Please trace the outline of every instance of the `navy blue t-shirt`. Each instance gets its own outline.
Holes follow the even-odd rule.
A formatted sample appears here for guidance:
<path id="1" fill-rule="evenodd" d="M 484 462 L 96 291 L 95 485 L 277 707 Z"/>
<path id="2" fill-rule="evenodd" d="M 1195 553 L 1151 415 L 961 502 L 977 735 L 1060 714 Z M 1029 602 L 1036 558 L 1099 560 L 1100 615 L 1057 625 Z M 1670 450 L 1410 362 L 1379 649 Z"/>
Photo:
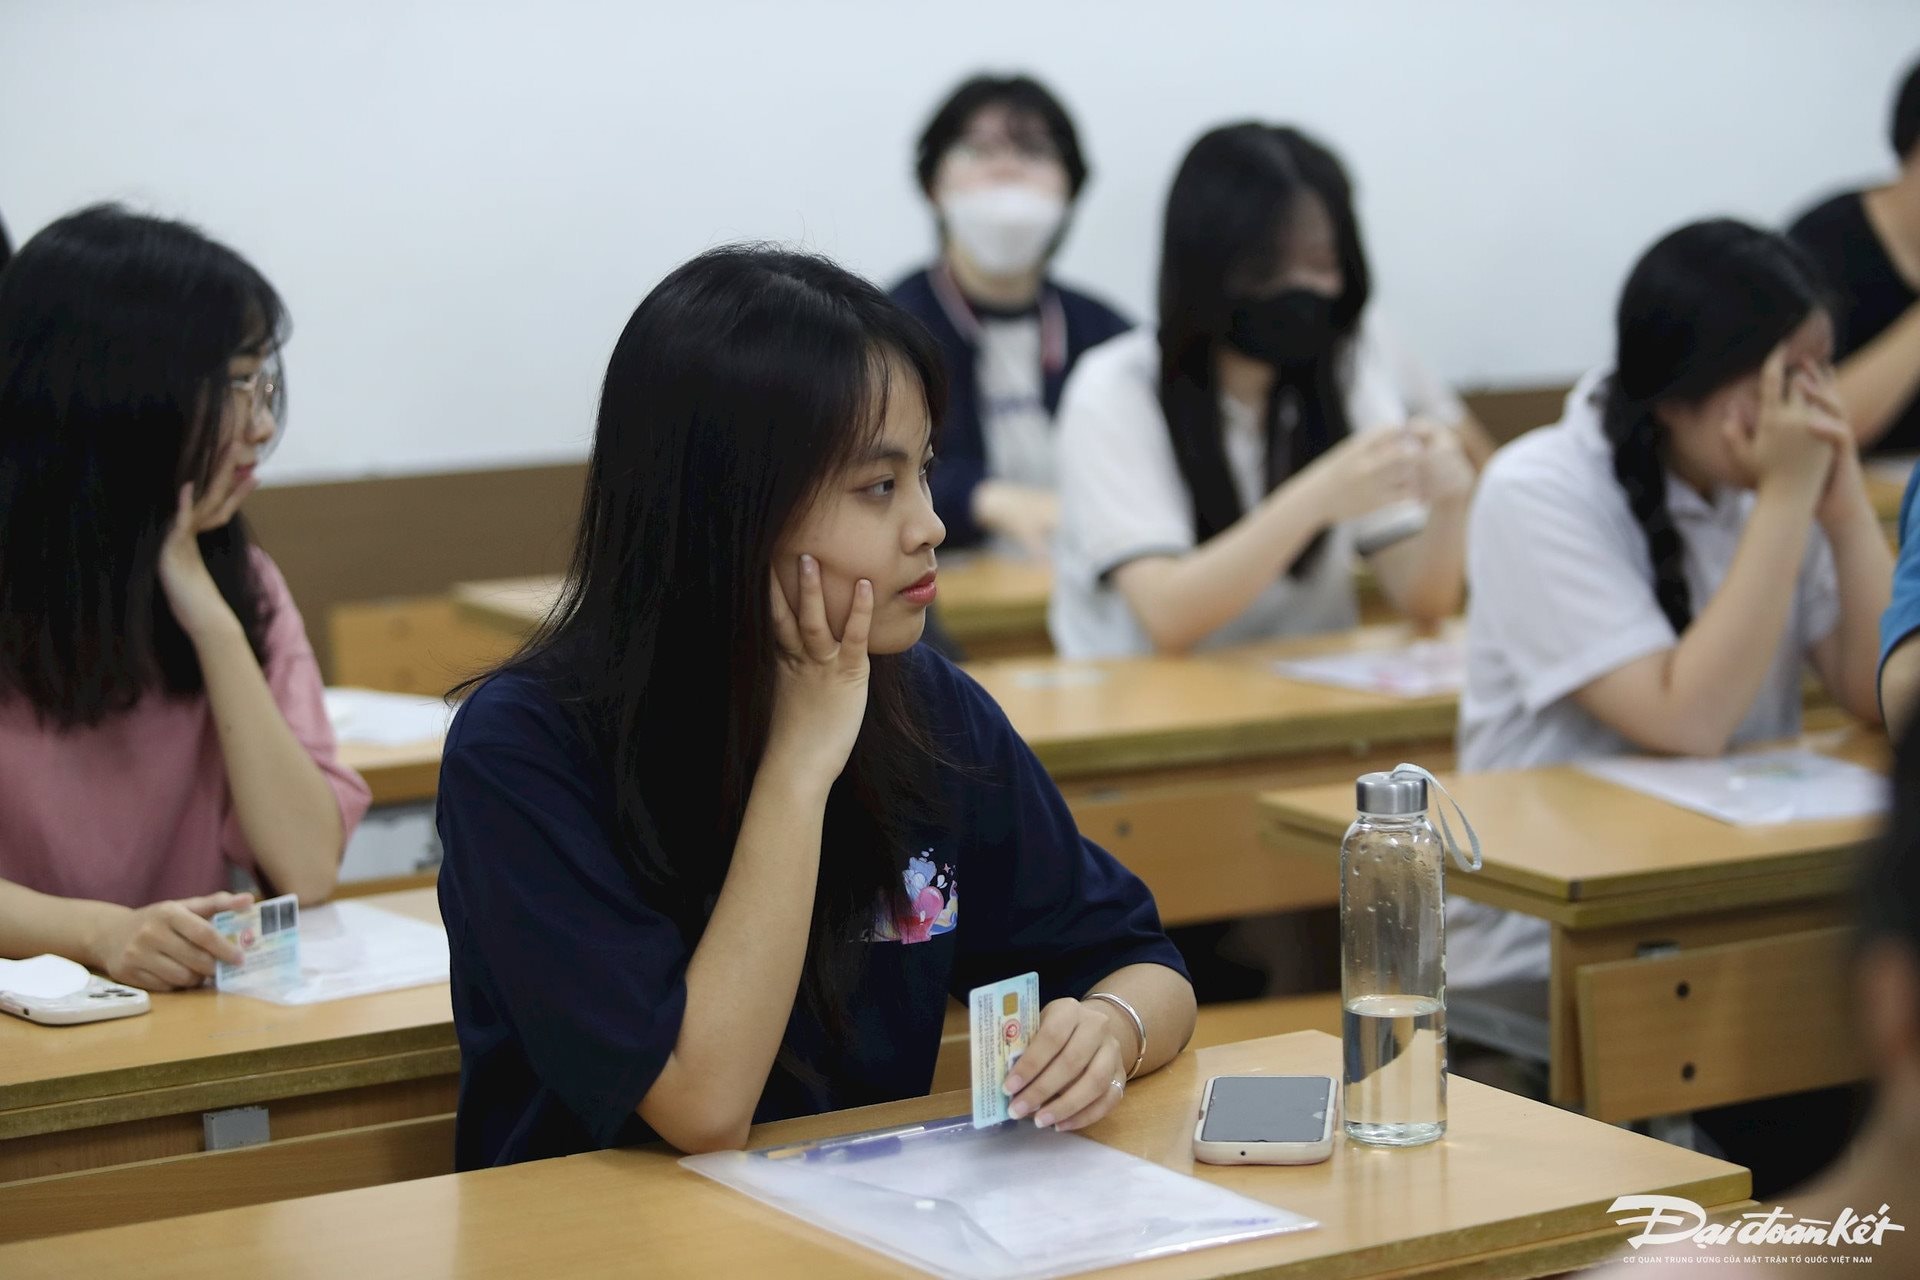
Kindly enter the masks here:
<path id="1" fill-rule="evenodd" d="M 668 1060 L 684 1016 L 689 948 L 680 930 L 647 902 L 617 853 L 617 822 L 608 774 L 548 689 L 534 677 L 510 672 L 487 681 L 463 705 L 448 735 L 440 779 L 438 825 L 445 852 L 438 890 L 452 955 L 452 1002 L 462 1057 L 456 1136 L 456 1167 L 470 1169 L 653 1140 L 635 1109 Z M 1079 833 L 1055 786 L 990 697 L 966 675 L 922 645 L 909 655 L 924 720 L 948 763 L 939 773 L 946 820 L 904 852 L 910 920 L 877 920 L 860 971 L 847 1006 L 850 1027 L 838 1040 L 797 1004 L 785 1041 L 813 1078 L 774 1066 L 753 1118 L 759 1122 L 922 1095 L 929 1089 L 948 999 L 991 981 L 1037 969 L 1043 1000 L 1082 995 L 1103 977 L 1130 963 L 1156 963 L 1186 973 L 1143 883 Z"/>

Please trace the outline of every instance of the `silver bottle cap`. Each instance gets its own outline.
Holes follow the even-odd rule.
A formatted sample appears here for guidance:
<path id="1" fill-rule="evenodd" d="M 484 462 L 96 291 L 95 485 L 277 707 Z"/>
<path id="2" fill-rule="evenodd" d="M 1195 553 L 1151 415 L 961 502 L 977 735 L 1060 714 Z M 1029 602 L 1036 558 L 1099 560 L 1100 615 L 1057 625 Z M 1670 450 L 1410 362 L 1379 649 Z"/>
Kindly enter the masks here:
<path id="1" fill-rule="evenodd" d="M 1425 813 L 1428 805 L 1428 789 L 1426 779 L 1417 776 L 1384 772 L 1373 772 L 1359 776 L 1356 785 L 1357 808 L 1360 813 L 1379 816 L 1411 816 Z"/>

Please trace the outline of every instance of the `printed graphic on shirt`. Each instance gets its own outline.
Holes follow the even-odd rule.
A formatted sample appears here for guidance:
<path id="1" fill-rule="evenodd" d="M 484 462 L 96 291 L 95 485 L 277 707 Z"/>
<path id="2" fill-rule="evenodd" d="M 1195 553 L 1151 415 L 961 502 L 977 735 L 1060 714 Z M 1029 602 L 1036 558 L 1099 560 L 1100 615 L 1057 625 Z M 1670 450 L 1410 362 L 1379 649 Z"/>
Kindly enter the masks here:
<path id="1" fill-rule="evenodd" d="M 929 848 L 910 860 L 904 874 L 906 901 L 904 909 L 896 916 L 884 910 L 878 913 L 865 941 L 896 941 L 906 944 L 919 943 L 952 931 L 957 925 L 958 900 L 957 881 L 951 863 L 938 864 L 933 860 L 934 850 Z"/>

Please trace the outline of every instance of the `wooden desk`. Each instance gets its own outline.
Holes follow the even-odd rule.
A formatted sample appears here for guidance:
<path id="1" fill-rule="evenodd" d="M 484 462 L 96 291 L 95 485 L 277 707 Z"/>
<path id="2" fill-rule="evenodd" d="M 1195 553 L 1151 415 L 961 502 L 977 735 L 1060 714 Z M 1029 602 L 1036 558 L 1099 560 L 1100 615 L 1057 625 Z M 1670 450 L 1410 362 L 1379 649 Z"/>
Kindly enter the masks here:
<path id="1" fill-rule="evenodd" d="M 1394 626 L 1253 646 L 1188 658 L 1132 658 L 1070 663 L 1055 659 L 972 663 L 967 669 L 992 694 L 1060 787 L 1084 833 L 1112 851 L 1148 883 L 1170 925 L 1327 906 L 1337 901 L 1337 875 L 1325 858 L 1277 857 L 1262 847 L 1252 798 L 1273 787 L 1342 780 L 1410 758 L 1436 770 L 1451 767 L 1456 700 L 1453 696 L 1406 699 L 1296 682 L 1273 674 L 1272 661 L 1334 650 L 1402 645 L 1412 638 L 1408 627 Z"/>
<path id="2" fill-rule="evenodd" d="M 1485 1277 L 1547 1275 L 1620 1255 L 1627 1234 L 1604 1210 L 1620 1194 L 1661 1193 L 1689 1198 L 1722 1216 L 1747 1202 L 1749 1175 L 1735 1166 L 1459 1079 L 1450 1087 L 1450 1133 L 1441 1143 L 1403 1152 L 1338 1145 L 1329 1162 L 1297 1168 L 1213 1168 L 1192 1164 L 1190 1146 L 1198 1095 L 1208 1075 L 1249 1070 L 1339 1073 L 1339 1041 L 1318 1032 L 1302 1033 L 1205 1049 L 1134 1085 L 1127 1105 L 1088 1135 L 1132 1153 L 1313 1217 L 1323 1225 L 1310 1230 L 1091 1274 L 1153 1280 L 1240 1276 L 1350 1277 L 1438 1271 Z M 842 1277 L 917 1277 L 915 1272 L 682 1169 L 664 1149 L 605 1152 L 0 1247 L 0 1272 L 17 1280 L 137 1271 L 144 1276 L 200 1280 L 208 1274 L 489 1275 L 656 1275 Z M 750 1141 L 762 1145 L 955 1114 L 969 1104 L 957 1093 L 758 1127 Z"/>
<path id="3" fill-rule="evenodd" d="M 450 593 L 460 614 L 469 620 L 488 625 L 519 639 L 541 623 L 558 599 L 563 579 L 554 575 L 537 575 L 528 577 L 482 580 L 454 584 Z"/>
<path id="4" fill-rule="evenodd" d="M 940 566 L 937 610 L 940 624 L 971 660 L 1047 655 L 1053 652 L 1046 615 L 1053 582 L 1050 565 L 980 552 L 961 552 L 948 557 Z"/>
<path id="5" fill-rule="evenodd" d="M 1916 456 L 1908 454 L 1869 459 L 1865 462 L 1864 475 L 1868 494 L 1883 524 L 1893 527 L 1897 545 L 1897 525 L 1900 506 L 1906 486 L 1916 463 Z"/>
<path id="6" fill-rule="evenodd" d="M 62 1029 L 0 1017 L 0 1239 L 13 1238 L 52 1216 L 79 1213 L 101 1180 L 149 1162 L 173 1168 L 173 1157 L 199 1156 L 203 1149 L 201 1113 L 239 1106 L 268 1106 L 273 1143 L 218 1157 L 271 1153 L 291 1141 L 392 1127 L 448 1114 L 454 1106 L 459 1061 L 447 988 L 443 983 L 304 1007 L 286 1007 L 206 989 L 154 995 L 149 1015 Z M 364 898 L 364 902 L 435 923 L 440 919 L 432 889 Z M 450 1148 L 438 1154 L 442 1169 L 450 1163 Z"/>
<path id="7" fill-rule="evenodd" d="M 937 608 L 941 624 L 971 658 L 989 658 L 1051 654 L 1046 618 L 1052 578 L 1049 566 L 971 550 L 955 554 L 940 565 Z M 450 592 L 458 609 L 466 619 L 493 626 L 519 639 L 544 619 L 560 594 L 561 578 L 550 576 L 457 583 Z"/>
<path id="8" fill-rule="evenodd" d="M 357 743 L 341 743 L 337 749 L 340 760 L 358 773 L 369 785 L 374 806 L 432 803 L 436 795 L 443 742 L 437 738 L 403 746 L 380 746 Z"/>
<path id="9" fill-rule="evenodd" d="M 1552 927 L 1549 991 L 1551 1097 L 1564 1106 L 1583 1102 L 1582 1050 L 1576 1002 L 1582 969 L 1675 948 L 1687 950 L 1837 926 L 1848 919 L 1846 904 L 1858 855 L 1877 833 L 1878 821 L 1867 819 L 1735 827 L 1563 766 L 1451 776 L 1444 780 L 1476 824 L 1486 856 L 1480 873 L 1451 872 L 1447 888 L 1466 897 L 1540 917 Z M 1271 793 L 1260 798 L 1264 830 L 1271 847 L 1289 856 L 1336 863 L 1340 842 L 1355 813 L 1351 784 Z M 1884 767 L 1889 749 L 1880 731 L 1861 728 L 1810 736 L 1807 745 L 1869 766 Z M 1844 1007 L 1844 991 L 1833 991 L 1829 1002 Z M 1792 1025 L 1784 1012 L 1775 1025 Z"/>
<path id="10" fill-rule="evenodd" d="M 994 698 L 1058 783 L 1091 786 L 1184 769 L 1195 772 L 1260 760 L 1333 752 L 1353 758 L 1369 747 L 1452 739 L 1457 709 L 1455 695 L 1401 698 L 1292 681 L 1270 670 L 1273 661 L 1333 652 L 1389 648 L 1410 643 L 1414 633 L 1398 624 L 1207 653 L 1186 658 L 1140 657 L 1072 662 L 1049 658 L 972 663 L 966 668 Z"/>

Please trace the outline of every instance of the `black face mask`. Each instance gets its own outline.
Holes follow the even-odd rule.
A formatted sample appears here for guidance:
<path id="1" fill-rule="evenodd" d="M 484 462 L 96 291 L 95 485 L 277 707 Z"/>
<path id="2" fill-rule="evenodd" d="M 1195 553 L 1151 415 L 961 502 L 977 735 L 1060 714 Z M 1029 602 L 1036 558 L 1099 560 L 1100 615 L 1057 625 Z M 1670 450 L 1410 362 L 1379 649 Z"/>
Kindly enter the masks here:
<path id="1" fill-rule="evenodd" d="M 1294 287 L 1263 297 L 1239 300 L 1232 308 L 1227 342 L 1246 356 L 1277 366 L 1308 364 L 1328 355 L 1336 339 L 1333 318 L 1333 299 L 1312 289 Z"/>

